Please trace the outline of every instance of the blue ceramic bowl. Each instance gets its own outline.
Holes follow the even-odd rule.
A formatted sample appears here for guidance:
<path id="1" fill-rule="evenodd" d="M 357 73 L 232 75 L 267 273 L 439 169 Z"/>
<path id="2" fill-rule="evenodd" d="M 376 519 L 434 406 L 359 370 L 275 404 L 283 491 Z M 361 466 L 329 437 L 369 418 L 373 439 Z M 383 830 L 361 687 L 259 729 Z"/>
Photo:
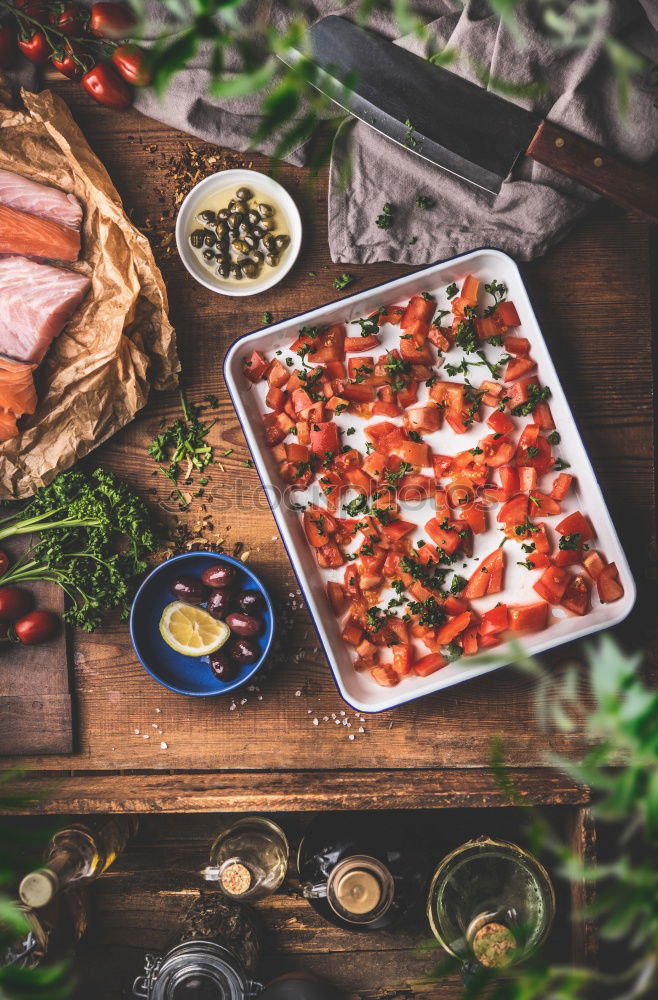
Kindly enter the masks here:
<path id="1" fill-rule="evenodd" d="M 150 675 L 161 684 L 177 693 L 201 697 L 226 694 L 247 683 L 263 665 L 269 652 L 274 632 L 274 613 L 268 593 L 256 575 L 244 564 L 223 554 L 199 551 L 176 556 L 160 564 L 145 578 L 133 600 L 130 619 L 130 634 L 135 651 L 140 661 Z M 205 569 L 217 563 L 229 564 L 238 570 L 237 590 L 257 590 L 263 595 L 266 607 L 262 614 L 265 624 L 264 634 L 257 639 L 261 648 L 261 655 L 256 662 L 243 666 L 235 679 L 226 683 L 217 679 L 211 671 L 207 657 L 196 658 L 183 655 L 170 648 L 161 637 L 158 624 L 165 606 L 176 600 L 169 587 L 175 578 L 182 575 L 200 576 Z"/>

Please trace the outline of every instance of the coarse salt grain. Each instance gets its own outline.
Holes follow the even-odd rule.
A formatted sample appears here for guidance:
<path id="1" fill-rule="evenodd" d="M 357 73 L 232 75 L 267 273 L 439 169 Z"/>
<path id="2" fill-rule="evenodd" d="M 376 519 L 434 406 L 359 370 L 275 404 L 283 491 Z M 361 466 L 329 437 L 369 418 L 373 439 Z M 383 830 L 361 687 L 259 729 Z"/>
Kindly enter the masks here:
<path id="1" fill-rule="evenodd" d="M 140 734 L 140 730 L 137 728 L 134 729 L 134 734 L 137 735 L 139 735 Z"/>
<path id="2" fill-rule="evenodd" d="M 302 690 L 296 690 L 295 693 L 295 697 L 300 697 L 302 692 L 300 691 Z"/>
<path id="3" fill-rule="evenodd" d="M 319 725 L 319 720 L 316 718 L 312 719 L 314 727 Z"/>
<path id="4" fill-rule="evenodd" d="M 160 744 L 160 748 L 162 749 L 166 749 L 168 748 L 168 744 L 166 742 L 162 741 Z"/>
<path id="5" fill-rule="evenodd" d="M 349 734 L 348 737 L 349 740 L 352 741 L 355 739 L 355 735 L 353 734 Z"/>

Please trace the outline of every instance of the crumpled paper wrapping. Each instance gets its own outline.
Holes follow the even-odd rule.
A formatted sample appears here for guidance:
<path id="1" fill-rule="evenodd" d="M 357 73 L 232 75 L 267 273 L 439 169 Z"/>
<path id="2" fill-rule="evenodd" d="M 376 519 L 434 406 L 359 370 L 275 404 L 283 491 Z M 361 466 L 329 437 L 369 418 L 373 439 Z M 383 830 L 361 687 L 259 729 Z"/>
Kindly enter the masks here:
<path id="1" fill-rule="evenodd" d="M 174 387 L 180 370 L 174 330 L 167 317 L 167 292 L 147 239 L 127 220 L 120 198 L 103 166 L 89 147 L 64 102 L 49 91 L 34 94 L 22 90 L 23 110 L 13 110 L 0 105 L 0 166 L 74 194 L 83 205 L 82 251 L 74 269 L 89 276 L 92 283 L 85 299 L 54 344 L 35 375 L 39 402 L 35 415 L 20 419 L 21 435 L 0 445 L 0 498 L 28 497 L 132 420 L 147 399 L 150 385 L 159 390 Z"/>

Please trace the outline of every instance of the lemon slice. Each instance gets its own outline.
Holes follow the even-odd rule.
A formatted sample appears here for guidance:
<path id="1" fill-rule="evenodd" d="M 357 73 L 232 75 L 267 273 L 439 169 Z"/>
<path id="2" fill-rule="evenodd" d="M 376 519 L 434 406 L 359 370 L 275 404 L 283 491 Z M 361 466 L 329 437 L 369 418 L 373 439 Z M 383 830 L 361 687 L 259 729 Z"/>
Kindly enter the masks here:
<path id="1" fill-rule="evenodd" d="M 173 649 L 179 653 L 194 657 L 201 657 L 214 652 L 224 645 L 230 635 L 230 629 L 225 623 L 214 618 L 202 608 L 177 601 L 171 603 L 164 608 L 160 621 L 159 628 L 163 640 Z"/>

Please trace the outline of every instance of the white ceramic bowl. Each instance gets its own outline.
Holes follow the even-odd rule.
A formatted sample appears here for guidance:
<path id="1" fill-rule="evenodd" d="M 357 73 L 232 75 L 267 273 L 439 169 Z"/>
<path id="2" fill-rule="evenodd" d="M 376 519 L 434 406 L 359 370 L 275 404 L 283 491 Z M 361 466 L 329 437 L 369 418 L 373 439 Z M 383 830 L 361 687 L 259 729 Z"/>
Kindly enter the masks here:
<path id="1" fill-rule="evenodd" d="M 294 201 L 282 185 L 268 176 L 257 171 L 239 168 L 218 172 L 205 178 L 190 191 L 182 203 L 176 221 L 176 240 L 178 252 L 188 272 L 201 284 L 212 291 L 229 296 L 244 297 L 258 294 L 272 287 L 282 280 L 292 267 L 300 251 L 302 238 L 302 226 L 300 214 Z M 207 268 L 189 242 L 190 231 L 200 226 L 196 221 L 196 214 L 206 208 L 212 208 L 216 210 L 226 204 L 240 186 L 246 186 L 275 206 L 277 218 L 281 219 L 280 231 L 286 232 L 290 237 L 290 244 L 282 253 L 279 265 L 273 268 L 265 267 L 257 279 L 224 279 Z"/>

